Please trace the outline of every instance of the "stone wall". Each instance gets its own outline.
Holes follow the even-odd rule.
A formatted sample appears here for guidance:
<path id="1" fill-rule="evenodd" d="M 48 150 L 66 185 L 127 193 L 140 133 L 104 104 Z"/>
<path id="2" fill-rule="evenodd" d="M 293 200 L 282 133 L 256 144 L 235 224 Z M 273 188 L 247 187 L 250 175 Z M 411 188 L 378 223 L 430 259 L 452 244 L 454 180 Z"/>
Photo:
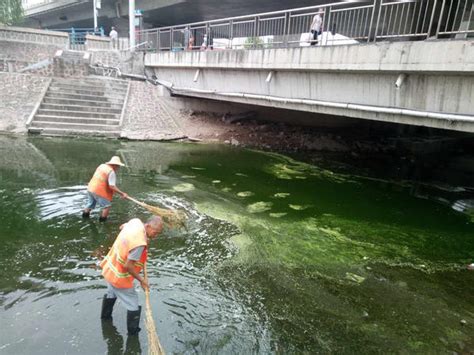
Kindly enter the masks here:
<path id="1" fill-rule="evenodd" d="M 8 71 L 13 72 L 17 72 L 28 66 L 53 58 L 57 50 L 61 48 L 60 46 L 51 44 L 20 43 L 12 41 L 8 41 L 0 40 L 0 71 L 6 72 Z M 43 76 L 48 74 L 40 72 Z"/>
<path id="2" fill-rule="evenodd" d="M 33 29 L 28 28 L 12 27 L 8 27 L 0 25 L 0 40 L 5 41 L 24 42 L 28 43 L 47 44 L 58 46 L 62 48 L 66 48 L 68 41 L 68 34 L 63 32 Z"/>
<path id="3" fill-rule="evenodd" d="M 41 98 L 41 94 L 45 88 L 50 79 L 48 78 L 29 74 L 9 73 L 0 73 L 0 92 L 2 92 L 2 97 L 0 101 L 0 132 L 25 132 L 26 128 L 25 124 L 30 114 Z"/>
<path id="4" fill-rule="evenodd" d="M 91 35 L 86 35 L 86 49 L 89 50 L 107 50 L 111 49 L 110 37 L 103 37 Z"/>
<path id="5" fill-rule="evenodd" d="M 132 74 L 143 75 L 144 71 L 144 54 L 140 52 L 131 52 L 113 51 L 107 50 L 109 51 L 91 51 L 92 58 L 90 63 L 93 65 L 102 64 L 106 66 L 114 67 L 118 67 L 123 73 Z"/>

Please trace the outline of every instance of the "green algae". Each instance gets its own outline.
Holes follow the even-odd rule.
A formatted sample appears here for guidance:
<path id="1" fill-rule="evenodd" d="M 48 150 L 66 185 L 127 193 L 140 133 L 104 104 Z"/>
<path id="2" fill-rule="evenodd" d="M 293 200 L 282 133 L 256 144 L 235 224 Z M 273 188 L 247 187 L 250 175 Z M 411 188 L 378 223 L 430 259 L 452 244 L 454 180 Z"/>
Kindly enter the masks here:
<path id="1" fill-rule="evenodd" d="M 183 183 L 173 186 L 173 190 L 177 192 L 186 192 L 191 191 L 195 189 L 194 185 L 190 183 Z"/>
<path id="2" fill-rule="evenodd" d="M 270 202 L 259 201 L 259 202 L 254 203 L 247 206 L 247 211 L 250 213 L 261 213 L 270 210 L 272 206 L 272 203 Z"/>
<path id="3" fill-rule="evenodd" d="M 239 197 L 249 197 L 254 195 L 256 194 L 250 191 L 241 191 L 243 192 L 238 192 L 236 195 Z"/>

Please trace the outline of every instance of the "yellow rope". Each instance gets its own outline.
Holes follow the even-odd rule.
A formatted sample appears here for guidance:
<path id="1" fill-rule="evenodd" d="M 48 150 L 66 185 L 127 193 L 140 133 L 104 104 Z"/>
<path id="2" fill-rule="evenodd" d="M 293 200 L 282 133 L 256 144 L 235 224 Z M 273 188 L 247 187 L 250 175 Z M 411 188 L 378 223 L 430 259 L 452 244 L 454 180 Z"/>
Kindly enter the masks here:
<path id="1" fill-rule="evenodd" d="M 160 343 L 153 318 L 150 301 L 150 293 L 148 288 L 145 291 L 146 302 L 145 323 L 147 331 L 148 339 L 148 355 L 165 355 L 164 351 Z M 147 269 L 145 264 L 144 269 L 144 273 L 145 279 L 148 283 Z"/>

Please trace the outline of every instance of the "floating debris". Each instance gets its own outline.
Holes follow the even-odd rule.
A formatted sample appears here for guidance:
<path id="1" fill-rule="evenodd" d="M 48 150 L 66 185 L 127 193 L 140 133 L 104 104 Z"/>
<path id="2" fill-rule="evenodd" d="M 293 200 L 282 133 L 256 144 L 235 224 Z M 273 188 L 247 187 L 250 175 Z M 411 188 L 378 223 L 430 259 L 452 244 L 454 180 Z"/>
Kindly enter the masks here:
<path id="1" fill-rule="evenodd" d="M 259 213 L 267 211 L 271 209 L 272 203 L 270 202 L 266 202 L 260 201 L 255 203 L 254 203 L 247 206 L 247 211 L 251 213 Z"/>
<path id="2" fill-rule="evenodd" d="M 283 213 L 269 213 L 269 216 L 275 218 L 280 218 L 288 214 L 285 212 L 281 212 Z"/>
<path id="3" fill-rule="evenodd" d="M 180 177 L 183 179 L 192 179 L 197 177 L 193 175 L 192 175 L 184 175 Z"/>
<path id="4" fill-rule="evenodd" d="M 205 168 L 199 167 L 191 167 L 191 169 L 196 170 L 207 170 Z"/>
<path id="5" fill-rule="evenodd" d="M 229 192 L 233 189 L 229 187 L 225 187 L 221 189 L 223 192 Z"/>
<path id="6" fill-rule="evenodd" d="M 294 210 L 304 210 L 310 207 L 310 205 L 297 205 L 289 204 L 289 207 Z"/>
<path id="7" fill-rule="evenodd" d="M 279 198 L 285 198 L 291 195 L 289 194 L 291 193 L 280 192 L 282 193 L 276 193 L 275 192 L 274 197 Z"/>
<path id="8" fill-rule="evenodd" d="M 360 284 L 364 281 L 365 281 L 365 278 L 361 276 L 357 275 L 353 273 L 346 273 L 346 277 L 345 278 L 349 280 L 357 283 Z"/>
<path id="9" fill-rule="evenodd" d="M 248 175 L 241 173 L 235 173 L 236 176 L 248 177 Z"/>
<path id="10" fill-rule="evenodd" d="M 213 184 L 217 184 L 221 183 L 221 180 L 213 180 L 212 182 Z"/>
<path id="11" fill-rule="evenodd" d="M 173 188 L 174 191 L 181 192 L 185 192 L 190 191 L 195 189 L 194 185 L 190 183 L 184 183 L 176 185 Z"/>
<path id="12" fill-rule="evenodd" d="M 249 197 L 254 195 L 254 193 L 250 191 L 242 191 L 244 192 L 239 192 L 238 191 L 237 196 L 242 197 Z"/>

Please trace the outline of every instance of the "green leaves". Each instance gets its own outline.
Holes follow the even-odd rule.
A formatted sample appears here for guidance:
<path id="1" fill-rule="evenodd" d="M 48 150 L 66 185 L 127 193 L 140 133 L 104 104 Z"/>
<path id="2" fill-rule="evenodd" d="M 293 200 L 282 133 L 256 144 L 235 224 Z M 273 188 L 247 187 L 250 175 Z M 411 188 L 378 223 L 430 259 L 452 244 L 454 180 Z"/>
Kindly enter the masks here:
<path id="1" fill-rule="evenodd" d="M 0 24 L 5 25 L 13 25 L 19 23 L 23 18 L 24 13 L 22 5 L 20 0 L 0 0 Z"/>

